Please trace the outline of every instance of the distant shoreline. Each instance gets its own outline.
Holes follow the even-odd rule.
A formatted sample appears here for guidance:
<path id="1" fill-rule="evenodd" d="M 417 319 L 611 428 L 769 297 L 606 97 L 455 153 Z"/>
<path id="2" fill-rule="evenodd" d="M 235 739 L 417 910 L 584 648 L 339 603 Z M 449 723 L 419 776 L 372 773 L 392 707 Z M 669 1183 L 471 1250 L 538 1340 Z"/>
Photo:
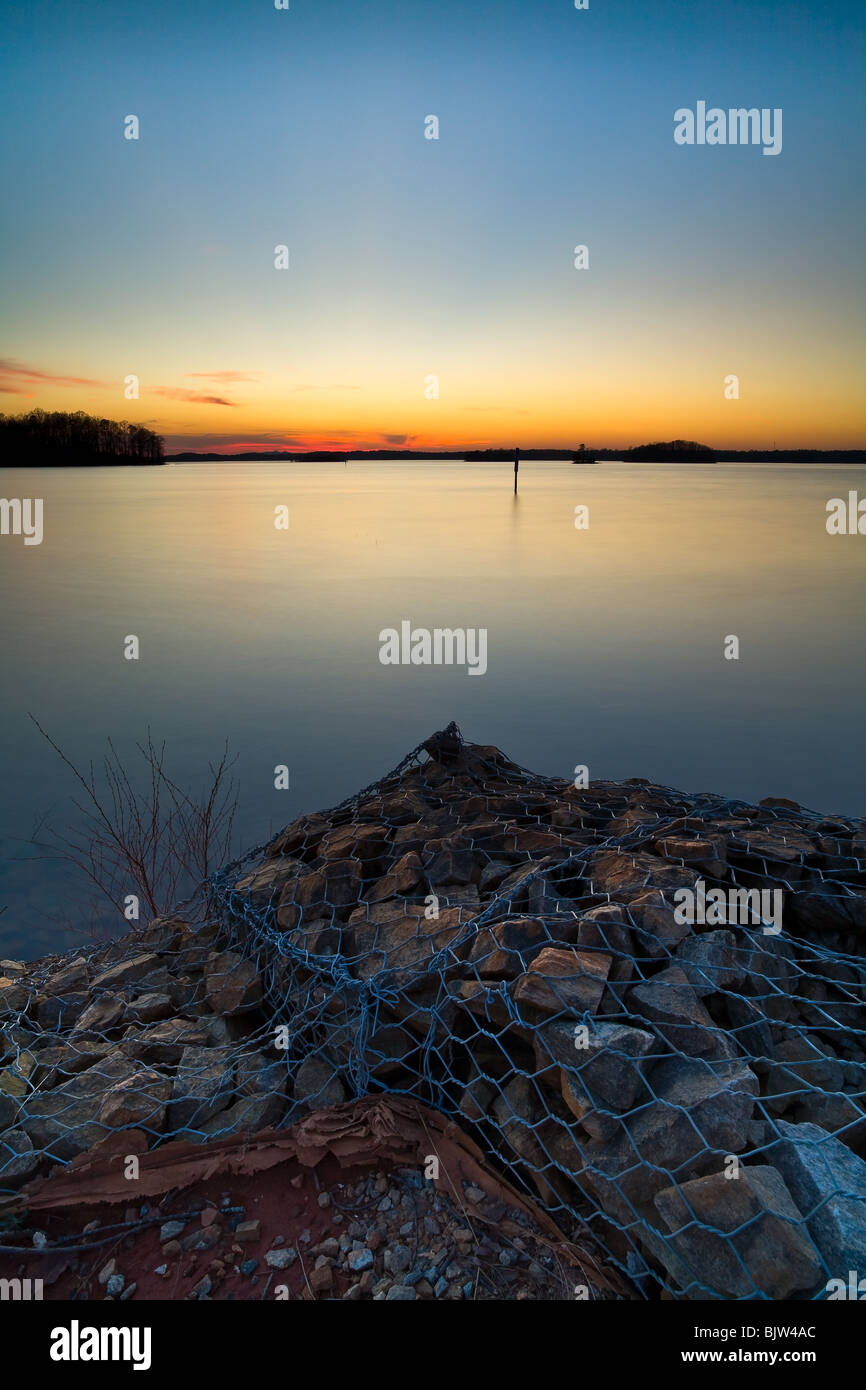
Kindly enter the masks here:
<path id="1" fill-rule="evenodd" d="M 429 461 L 480 462 L 513 462 L 513 450 L 484 452 L 414 451 L 386 451 L 376 450 L 345 453 L 317 451 L 299 452 L 278 451 L 234 453 L 230 454 L 185 452 L 166 456 L 165 462 L 255 461 L 296 462 Z M 801 462 L 866 464 L 866 450 L 796 450 L 784 451 L 740 450 L 718 451 L 718 459 L 698 460 L 630 460 L 628 450 L 599 449 L 586 451 L 586 460 L 576 459 L 574 449 L 520 449 L 520 461 L 631 462 Z"/>
<path id="2" fill-rule="evenodd" d="M 302 463 L 403 461 L 491 462 L 512 463 L 513 450 L 495 456 L 485 455 L 481 457 L 452 452 L 402 453 L 372 451 L 348 454 L 312 452 L 306 453 L 270 452 L 226 454 L 210 453 L 184 453 L 167 456 L 157 462 L 137 462 L 130 460 L 95 460 L 89 463 L 76 462 L 18 461 L 7 459 L 0 461 L 0 470 L 35 468 L 63 471 L 78 468 L 126 468 L 135 469 L 160 468 L 172 463 L 237 462 L 271 462 Z M 622 463 L 638 463 L 643 466 L 664 465 L 714 465 L 718 463 L 813 463 L 831 465 L 866 465 L 866 450 L 834 451 L 726 451 L 716 459 L 632 459 L 626 451 L 598 450 L 584 459 L 574 457 L 573 451 L 551 450 L 521 451 L 520 462 L 551 461 L 570 462 L 578 466 L 588 466 L 605 462 Z"/>

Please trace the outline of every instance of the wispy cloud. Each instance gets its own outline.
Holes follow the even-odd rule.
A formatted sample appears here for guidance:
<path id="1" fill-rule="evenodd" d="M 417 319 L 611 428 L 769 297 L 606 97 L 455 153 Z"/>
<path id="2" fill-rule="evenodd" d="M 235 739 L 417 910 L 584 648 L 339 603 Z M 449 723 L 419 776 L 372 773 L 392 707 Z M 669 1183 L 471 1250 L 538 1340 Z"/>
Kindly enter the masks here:
<path id="1" fill-rule="evenodd" d="M 104 388 L 109 384 L 102 381 L 49 372 L 37 368 L 29 367 L 7 358 L 0 358 L 0 390 L 15 394 L 28 394 L 21 389 L 24 384 L 34 385 L 47 384 L 58 386 L 76 386 Z"/>
<path id="2" fill-rule="evenodd" d="M 203 394 L 182 388 L 161 387 L 150 388 L 151 394 L 159 395 L 170 399 L 193 403 L 216 405 L 234 407 L 237 403 L 220 396 Z"/>

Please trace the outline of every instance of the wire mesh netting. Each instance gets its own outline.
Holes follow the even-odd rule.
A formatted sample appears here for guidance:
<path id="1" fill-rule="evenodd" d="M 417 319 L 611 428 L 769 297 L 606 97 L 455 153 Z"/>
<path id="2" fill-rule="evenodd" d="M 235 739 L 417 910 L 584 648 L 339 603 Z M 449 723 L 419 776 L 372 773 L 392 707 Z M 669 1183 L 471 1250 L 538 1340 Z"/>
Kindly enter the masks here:
<path id="1" fill-rule="evenodd" d="M 179 913 L 118 942 L 27 966 L 6 961 L 0 995 L 5 1054 L 0 1075 L 0 1190 L 11 1191 L 121 1128 L 142 1130 L 150 1146 L 289 1124 L 312 1111 L 377 1091 L 408 1095 L 452 1117 L 568 1232 L 577 1229 L 628 1277 L 637 1296 L 742 1299 L 829 1298 L 866 1264 L 866 966 L 866 830 L 862 821 L 815 814 L 779 799 L 758 806 L 707 794 L 690 795 L 638 779 L 582 785 L 531 774 L 491 747 L 468 744 L 453 724 L 413 750 L 393 772 L 328 812 L 308 815 L 214 876 Z"/>

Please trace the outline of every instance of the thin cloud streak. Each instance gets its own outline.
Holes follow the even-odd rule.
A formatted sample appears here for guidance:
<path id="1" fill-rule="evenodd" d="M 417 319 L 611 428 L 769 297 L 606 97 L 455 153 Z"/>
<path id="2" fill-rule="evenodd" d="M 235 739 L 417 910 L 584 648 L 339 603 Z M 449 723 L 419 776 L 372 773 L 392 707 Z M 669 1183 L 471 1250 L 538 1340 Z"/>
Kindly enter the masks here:
<path id="1" fill-rule="evenodd" d="M 109 383 L 93 379 L 63 375 L 25 366 L 10 359 L 0 358 L 0 377 L 8 377 L 30 383 L 44 383 L 62 386 L 77 386 L 105 388 Z M 16 391 L 15 387 L 6 387 L 11 391 Z"/>
<path id="2" fill-rule="evenodd" d="M 231 407 L 235 407 L 237 403 L 219 396 L 202 394 L 182 388 L 160 387 L 155 387 L 151 389 L 151 394 L 158 395 L 171 399 L 190 403 L 207 404 Z"/>

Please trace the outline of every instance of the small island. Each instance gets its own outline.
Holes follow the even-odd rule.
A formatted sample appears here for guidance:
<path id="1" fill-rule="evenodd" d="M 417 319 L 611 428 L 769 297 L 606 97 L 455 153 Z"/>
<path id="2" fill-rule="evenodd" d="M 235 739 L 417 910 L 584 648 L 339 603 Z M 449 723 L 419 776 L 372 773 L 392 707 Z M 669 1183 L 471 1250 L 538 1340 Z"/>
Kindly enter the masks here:
<path id="1" fill-rule="evenodd" d="M 663 462 L 696 462 L 715 463 L 717 457 L 716 452 L 708 446 L 696 442 L 676 439 L 668 442 L 658 442 L 634 447 L 625 453 L 624 458 L 630 461 Z"/>

